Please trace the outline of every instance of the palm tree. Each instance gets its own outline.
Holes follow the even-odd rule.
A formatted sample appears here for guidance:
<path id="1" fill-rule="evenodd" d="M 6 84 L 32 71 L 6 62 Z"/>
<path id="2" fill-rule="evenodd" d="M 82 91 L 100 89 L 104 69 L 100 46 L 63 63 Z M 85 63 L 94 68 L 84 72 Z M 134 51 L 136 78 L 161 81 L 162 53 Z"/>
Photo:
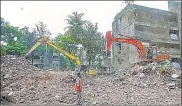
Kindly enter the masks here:
<path id="1" fill-rule="evenodd" d="M 68 17 L 66 20 L 68 25 L 65 29 L 66 31 L 66 35 L 71 35 L 69 34 L 74 35 L 75 35 L 76 38 L 78 38 L 82 36 L 84 31 L 83 27 L 86 21 L 84 20 L 82 20 L 82 18 L 84 14 L 84 13 L 73 12 L 70 16 L 69 14 Z"/>

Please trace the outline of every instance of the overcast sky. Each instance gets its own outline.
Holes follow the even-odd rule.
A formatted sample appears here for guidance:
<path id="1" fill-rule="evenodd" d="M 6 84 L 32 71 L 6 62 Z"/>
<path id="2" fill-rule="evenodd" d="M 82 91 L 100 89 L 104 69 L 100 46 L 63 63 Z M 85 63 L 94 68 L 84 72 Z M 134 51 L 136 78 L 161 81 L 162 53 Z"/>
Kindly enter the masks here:
<path id="1" fill-rule="evenodd" d="M 116 14 L 122 10 L 125 6 L 125 4 L 121 3 L 124 1 L 1 1 L 1 16 L 12 25 L 20 27 L 27 26 L 31 28 L 35 26 L 33 25 L 41 21 L 48 26 L 47 27 L 50 31 L 52 33 L 51 38 L 55 37 L 57 33 L 64 33 L 64 29 L 67 25 L 65 19 L 66 19 L 68 14 L 70 14 L 74 11 L 76 11 L 84 13 L 84 15 L 83 19 L 85 19 L 95 23 L 97 22 L 98 24 L 99 31 L 105 34 L 107 30 L 112 30 L 112 23 Z M 149 7 L 156 8 L 164 10 L 168 10 L 168 2 L 166 1 L 135 1 L 135 4 L 137 4 Z M 23 8 L 23 10 L 20 9 Z"/>

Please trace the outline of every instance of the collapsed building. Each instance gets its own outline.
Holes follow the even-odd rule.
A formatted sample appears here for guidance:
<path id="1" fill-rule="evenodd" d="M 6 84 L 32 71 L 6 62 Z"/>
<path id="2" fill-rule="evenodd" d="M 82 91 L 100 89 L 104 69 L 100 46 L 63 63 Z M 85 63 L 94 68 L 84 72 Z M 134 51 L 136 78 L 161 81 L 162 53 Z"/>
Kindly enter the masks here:
<path id="1" fill-rule="evenodd" d="M 169 2 L 169 10 L 171 11 L 168 11 L 152 8 L 147 7 L 134 4 L 128 5 L 120 12 L 116 15 L 112 24 L 112 35 L 119 38 L 122 37 L 117 34 L 123 34 L 121 35 L 129 36 L 141 41 L 142 42 L 144 46 L 155 46 L 159 49 L 157 50 L 167 53 L 171 56 L 171 60 L 176 62 L 180 62 L 180 51 L 181 21 L 181 6 L 180 2 Z M 122 64 L 127 61 L 130 63 L 134 63 L 139 61 L 139 56 L 136 48 L 137 47 L 122 43 L 113 42 L 112 47 L 111 62 L 115 67 L 120 68 L 121 68 Z"/>

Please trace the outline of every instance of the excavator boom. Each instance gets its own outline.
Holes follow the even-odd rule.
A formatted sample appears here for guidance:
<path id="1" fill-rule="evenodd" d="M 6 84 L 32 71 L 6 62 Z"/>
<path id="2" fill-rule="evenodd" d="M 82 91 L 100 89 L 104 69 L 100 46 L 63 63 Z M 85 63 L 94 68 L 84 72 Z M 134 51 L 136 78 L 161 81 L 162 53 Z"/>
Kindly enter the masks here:
<path id="1" fill-rule="evenodd" d="M 119 42 L 124 43 L 131 44 L 137 47 L 137 50 L 139 54 L 139 56 L 142 62 L 143 61 L 154 61 L 151 59 L 147 59 L 146 52 L 145 48 L 144 47 L 141 42 L 133 38 L 129 37 L 119 34 L 118 35 L 125 37 L 123 38 L 118 38 L 112 37 L 112 35 L 110 31 L 109 30 L 106 34 L 106 38 L 107 42 L 106 49 L 107 53 L 110 49 L 113 41 L 114 42 Z M 157 57 L 157 61 L 163 61 L 165 58 L 169 60 L 170 58 L 171 57 L 167 54 L 158 54 Z"/>
<path id="2" fill-rule="evenodd" d="M 137 47 L 137 50 L 139 54 L 139 57 L 142 59 L 146 58 L 146 53 L 145 49 L 140 41 L 138 41 L 130 37 L 122 38 L 118 38 L 112 37 L 111 32 L 110 31 L 106 33 L 107 45 L 106 50 L 109 51 L 111 47 L 113 40 L 115 42 L 119 42 L 124 43 L 131 44 Z"/>
<path id="3" fill-rule="evenodd" d="M 130 44 L 131 44 L 137 47 L 137 51 L 138 51 L 140 57 L 144 58 L 145 57 L 145 53 L 146 53 L 144 48 L 141 42 L 133 39 L 123 38 L 112 38 L 112 41 L 125 43 Z"/>
<path id="4" fill-rule="evenodd" d="M 51 46 L 57 50 L 62 53 L 66 56 L 70 58 L 79 66 L 81 65 L 79 64 L 81 64 L 79 59 L 65 51 L 57 47 L 54 43 L 47 41 L 47 44 Z"/>
<path id="5" fill-rule="evenodd" d="M 78 66 L 80 66 L 81 63 L 80 63 L 79 59 L 74 56 L 71 54 L 70 54 L 67 52 L 63 50 L 58 47 L 53 43 L 49 41 L 47 37 L 42 37 L 33 47 L 29 50 L 25 56 L 26 57 L 27 56 L 34 50 L 42 43 L 44 42 L 48 44 L 50 46 L 57 50 L 61 53 L 62 53 L 66 56 L 73 60 L 77 65 Z"/>
<path id="6" fill-rule="evenodd" d="M 25 54 L 25 58 L 26 57 L 34 50 L 42 43 L 43 39 L 42 37 L 41 39 L 37 41 L 37 43 Z"/>

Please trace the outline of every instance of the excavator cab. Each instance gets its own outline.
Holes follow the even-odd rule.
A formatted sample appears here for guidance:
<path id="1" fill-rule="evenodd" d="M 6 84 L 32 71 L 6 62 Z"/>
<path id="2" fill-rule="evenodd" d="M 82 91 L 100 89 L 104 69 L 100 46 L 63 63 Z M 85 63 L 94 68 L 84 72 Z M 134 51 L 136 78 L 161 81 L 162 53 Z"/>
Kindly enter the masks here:
<path id="1" fill-rule="evenodd" d="M 166 51 L 159 51 L 156 46 L 150 46 L 147 51 L 147 59 L 151 59 L 157 61 L 158 62 L 165 61 L 163 60 L 168 59 L 169 61 L 170 57 L 167 53 L 164 52 Z"/>
<path id="2" fill-rule="evenodd" d="M 148 55 L 149 56 L 148 59 L 151 59 L 156 60 L 157 58 L 157 47 L 155 46 L 150 46 L 148 52 L 147 56 Z"/>
<path id="3" fill-rule="evenodd" d="M 170 60 L 171 58 L 168 54 L 163 51 L 159 51 L 157 57 L 157 61 L 160 62 L 166 60 L 164 59 Z"/>

